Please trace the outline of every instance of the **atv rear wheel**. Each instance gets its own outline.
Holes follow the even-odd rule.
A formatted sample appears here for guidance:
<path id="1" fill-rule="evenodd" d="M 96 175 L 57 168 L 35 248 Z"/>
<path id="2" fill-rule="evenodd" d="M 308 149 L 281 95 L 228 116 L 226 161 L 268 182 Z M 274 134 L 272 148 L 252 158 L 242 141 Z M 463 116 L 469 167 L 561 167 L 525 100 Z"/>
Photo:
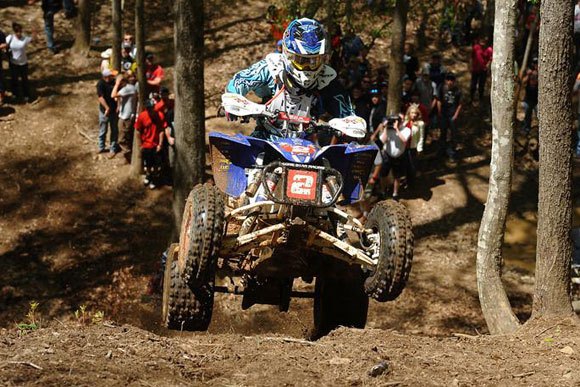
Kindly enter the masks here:
<path id="1" fill-rule="evenodd" d="M 363 329 L 366 323 L 368 310 L 369 300 L 364 290 L 364 278 L 360 267 L 349 266 L 342 270 L 344 275 L 339 274 L 335 276 L 320 276 L 316 277 L 314 303 L 314 327 L 311 338 L 316 339 L 320 338 L 339 326 L 358 328 Z"/>
<path id="2" fill-rule="evenodd" d="M 373 234 L 367 236 L 378 259 L 378 265 L 366 280 L 364 285 L 366 293 L 371 297 L 381 302 L 394 300 L 400 295 L 404 288 L 408 279 L 412 264 L 413 252 L 413 240 L 412 226 L 408 210 L 403 204 L 391 200 L 379 202 L 375 205 L 368 216 L 365 228 L 374 230 Z"/>
<path id="3" fill-rule="evenodd" d="M 199 287 L 214 281 L 215 267 L 224 229 L 224 197 L 217 187 L 207 184 L 201 184 L 194 187 L 190 193 L 185 205 L 180 236 L 178 262 L 179 270 L 183 273 L 185 281 L 192 287 Z"/>
<path id="4" fill-rule="evenodd" d="M 163 296 L 162 305 L 163 323 L 166 328 L 174 330 L 197 331 L 203 331 L 207 330 L 211 320 L 214 296 L 212 283 L 196 288 L 190 288 L 184 280 L 179 270 L 177 263 L 178 250 L 177 245 L 171 245 L 165 266 L 163 286 Z"/>

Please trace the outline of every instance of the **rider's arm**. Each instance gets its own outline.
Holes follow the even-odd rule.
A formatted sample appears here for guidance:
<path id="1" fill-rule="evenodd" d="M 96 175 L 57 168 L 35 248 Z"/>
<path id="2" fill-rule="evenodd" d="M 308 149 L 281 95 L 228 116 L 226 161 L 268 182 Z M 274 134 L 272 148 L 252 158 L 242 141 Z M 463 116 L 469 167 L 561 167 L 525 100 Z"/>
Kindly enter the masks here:
<path id="1" fill-rule="evenodd" d="M 250 91 L 254 91 L 259 97 L 264 97 L 269 91 L 269 87 L 273 85 L 273 80 L 268 68 L 266 60 L 264 59 L 254 64 L 248 68 L 240 71 L 236 73 L 226 86 L 226 92 L 239 94 L 243 96 L 247 95 Z"/>
<path id="2" fill-rule="evenodd" d="M 328 113 L 334 118 L 342 118 L 355 115 L 354 109 L 351 102 L 348 92 L 343 88 L 338 79 L 334 79 L 329 85 L 320 91 L 323 113 Z"/>

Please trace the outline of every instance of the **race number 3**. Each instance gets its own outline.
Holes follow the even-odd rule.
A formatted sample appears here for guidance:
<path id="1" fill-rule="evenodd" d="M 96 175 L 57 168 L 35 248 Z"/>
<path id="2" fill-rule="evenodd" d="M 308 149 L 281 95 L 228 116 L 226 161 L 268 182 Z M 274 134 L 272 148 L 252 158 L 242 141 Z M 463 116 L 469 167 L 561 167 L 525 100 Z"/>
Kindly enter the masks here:
<path id="1" fill-rule="evenodd" d="M 287 197 L 294 199 L 307 200 L 316 200 L 317 173 L 312 171 L 290 170 L 288 174 L 287 192 L 286 193 Z"/>

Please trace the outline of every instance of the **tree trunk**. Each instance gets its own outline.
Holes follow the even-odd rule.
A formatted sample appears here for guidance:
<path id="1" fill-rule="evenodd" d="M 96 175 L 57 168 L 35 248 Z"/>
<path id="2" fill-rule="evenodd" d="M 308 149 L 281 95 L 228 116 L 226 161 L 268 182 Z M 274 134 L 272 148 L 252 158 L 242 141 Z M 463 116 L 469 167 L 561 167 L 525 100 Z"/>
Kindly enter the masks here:
<path id="1" fill-rule="evenodd" d="M 572 134 L 574 130 L 574 119 L 571 94 L 572 78 L 572 27 L 573 9 L 568 0 L 551 0 L 541 2 L 541 24 L 539 42 L 539 134 L 540 152 L 538 215 L 538 232 L 534 297 L 532 317 L 536 318 L 548 315 L 567 316 L 573 313 L 570 296 L 570 270 L 572 251 L 570 235 L 572 220 Z"/>
<path id="2" fill-rule="evenodd" d="M 121 70 L 121 54 L 122 32 L 122 17 L 121 0 L 112 0 L 112 13 L 113 35 L 112 50 L 113 48 L 112 63 L 113 69 L 120 72 Z"/>
<path id="3" fill-rule="evenodd" d="M 91 32 L 91 4 L 90 0 L 78 0 L 78 12 L 75 29 L 75 38 L 72 50 L 74 52 L 84 56 L 88 56 L 90 48 Z"/>
<path id="4" fill-rule="evenodd" d="M 402 108 L 401 104 L 402 88 L 402 79 L 404 72 L 403 58 L 404 52 L 404 47 L 406 36 L 406 29 L 408 6 L 408 0 L 396 0 L 393 16 L 391 52 L 389 66 L 389 82 L 387 106 L 389 114 L 399 114 Z"/>
<path id="5" fill-rule="evenodd" d="M 173 173 L 173 191 L 174 235 L 179 235 L 182 215 L 186 199 L 193 186 L 204 181 L 205 163 L 205 118 L 204 95 L 204 33 L 203 29 L 204 9 L 203 1 L 176 0 L 174 36 L 175 52 L 175 93 L 176 97 L 175 116 L 175 161 Z"/>
<path id="6" fill-rule="evenodd" d="M 478 238 L 477 269 L 478 291 L 481 306 L 490 334 L 503 334 L 511 332 L 518 328 L 519 322 L 512 310 L 501 280 L 502 262 L 502 245 L 504 238 L 506 216 L 508 209 L 511 188 L 513 161 L 514 97 L 514 40 L 517 0 L 498 0 L 495 17 L 494 44 L 494 56 L 492 64 L 492 89 L 491 94 L 492 116 L 492 141 L 491 168 L 487 201 L 482 219 Z"/>
<path id="7" fill-rule="evenodd" d="M 137 77 L 139 86 L 138 91 L 138 106 L 137 113 L 140 113 L 144 109 L 145 103 L 147 97 L 146 93 L 145 62 L 145 35 L 144 4 L 144 0 L 136 0 L 135 7 L 135 30 L 137 62 Z M 142 171 L 142 165 L 141 140 L 138 133 L 134 133 L 131 160 L 131 172 L 133 176 L 138 177 Z"/>

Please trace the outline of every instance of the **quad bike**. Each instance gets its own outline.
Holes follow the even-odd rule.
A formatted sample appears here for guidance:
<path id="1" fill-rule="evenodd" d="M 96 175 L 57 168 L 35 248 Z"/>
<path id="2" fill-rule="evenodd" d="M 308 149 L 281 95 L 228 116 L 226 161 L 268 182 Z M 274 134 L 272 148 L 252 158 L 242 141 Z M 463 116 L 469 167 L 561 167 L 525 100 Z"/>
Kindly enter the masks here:
<path id="1" fill-rule="evenodd" d="M 236 94 L 224 94 L 221 99 L 225 111 L 247 121 L 253 117 L 259 126 L 277 134 L 264 139 L 239 134 L 231 135 L 214 132 L 209 135 L 214 185 L 202 184 L 195 186 L 188 197 L 184 210 L 179 245 L 170 252 L 166 266 L 163 296 L 163 320 L 168 329 L 206 330 L 210 324 L 215 292 L 225 292 L 243 295 L 242 310 L 257 304 L 278 305 L 280 311 L 288 311 L 291 297 L 314 297 L 314 338 L 324 335 L 339 325 L 361 328 L 365 326 L 370 296 L 381 302 L 393 300 L 403 292 L 410 272 L 413 254 L 413 238 L 411 221 L 407 210 L 402 204 L 392 201 L 379 202 L 370 212 L 364 224 L 341 208 L 360 199 L 378 149 L 375 145 L 360 145 L 354 142 L 321 147 L 305 138 L 339 135 L 348 139 L 359 139 L 365 136 L 365 121 L 357 117 L 333 119 L 326 125 L 315 124 L 307 117 L 268 112 L 265 107 Z M 302 292 L 292 289 L 297 277 L 310 284 L 315 279 L 314 293 Z M 226 284 L 217 286 L 216 275 Z"/>

